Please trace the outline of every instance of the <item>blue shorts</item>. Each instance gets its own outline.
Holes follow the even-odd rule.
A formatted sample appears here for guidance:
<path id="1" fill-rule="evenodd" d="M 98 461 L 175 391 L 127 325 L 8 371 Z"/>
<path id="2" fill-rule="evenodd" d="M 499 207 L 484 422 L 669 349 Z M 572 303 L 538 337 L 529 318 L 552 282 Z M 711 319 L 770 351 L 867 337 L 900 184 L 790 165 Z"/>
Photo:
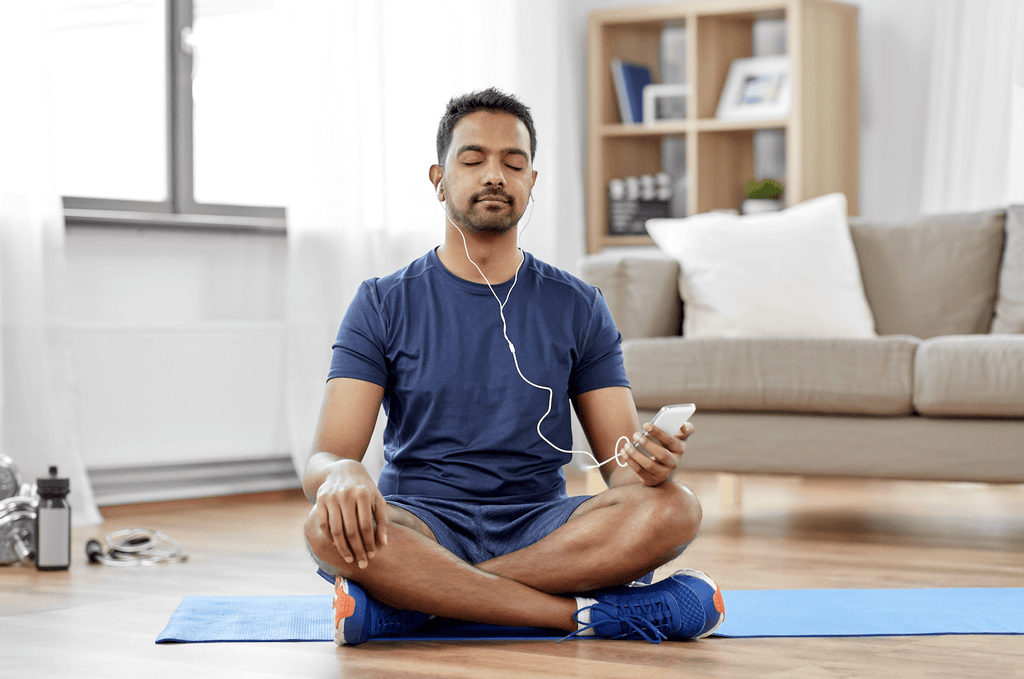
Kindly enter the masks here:
<path id="1" fill-rule="evenodd" d="M 460 558 L 473 565 L 522 549 L 539 541 L 564 524 L 576 508 L 592 496 L 578 496 L 537 503 L 521 504 L 491 504 L 449 499 L 389 495 L 384 498 L 387 503 L 410 512 L 427 525 L 440 545 Z"/>

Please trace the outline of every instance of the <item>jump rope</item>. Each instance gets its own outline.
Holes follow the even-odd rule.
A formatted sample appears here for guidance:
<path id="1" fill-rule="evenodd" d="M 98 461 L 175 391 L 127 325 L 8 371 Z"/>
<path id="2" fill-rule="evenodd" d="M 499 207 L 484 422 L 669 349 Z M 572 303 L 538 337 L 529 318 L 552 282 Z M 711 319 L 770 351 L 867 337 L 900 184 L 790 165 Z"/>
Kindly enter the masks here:
<path id="1" fill-rule="evenodd" d="M 502 323 L 502 333 L 511 353 L 517 372 L 523 381 L 530 386 L 548 393 L 548 406 L 546 411 L 537 423 L 536 430 L 540 438 L 551 447 L 557 451 L 569 454 L 581 454 L 589 457 L 596 463 L 586 467 L 587 470 L 596 469 L 613 460 L 622 468 L 629 465 L 621 458 L 625 457 L 625 447 L 619 447 L 623 440 L 628 447 L 631 438 L 622 435 L 616 440 L 614 456 L 601 463 L 591 452 L 579 450 L 566 450 L 556 445 L 543 434 L 541 426 L 553 409 L 553 389 L 547 386 L 537 384 L 528 379 L 522 371 L 519 364 L 515 346 L 508 336 L 508 325 L 503 311 L 518 281 L 518 274 L 525 260 L 525 254 L 520 245 L 522 233 L 532 217 L 535 200 L 530 193 L 530 212 L 524 225 L 517 230 L 517 248 L 521 257 L 512 284 L 507 293 L 504 302 L 500 299 L 489 280 L 471 256 L 468 247 L 468 242 L 464 233 L 451 217 L 445 202 L 440 200 L 443 178 L 438 187 L 438 197 L 447 219 L 461 235 L 467 258 L 478 271 L 497 302 Z"/>

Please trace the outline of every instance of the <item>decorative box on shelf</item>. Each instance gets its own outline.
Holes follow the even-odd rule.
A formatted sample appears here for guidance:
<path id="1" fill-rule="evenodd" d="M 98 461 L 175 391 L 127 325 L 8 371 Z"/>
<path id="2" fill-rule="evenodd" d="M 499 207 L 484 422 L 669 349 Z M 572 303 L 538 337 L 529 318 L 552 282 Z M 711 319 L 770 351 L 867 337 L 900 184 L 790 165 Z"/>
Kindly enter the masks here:
<path id="1" fill-rule="evenodd" d="M 613 235 L 647 235 L 645 220 L 657 218 L 666 218 L 671 216 L 671 201 L 652 200 L 648 201 L 638 199 L 617 201 L 609 198 L 609 225 L 608 232 Z"/>
<path id="2" fill-rule="evenodd" d="M 608 233 L 612 235 L 643 235 L 647 233 L 645 223 L 648 219 L 671 217 L 672 208 L 672 179 L 667 173 L 662 173 L 655 177 L 649 174 L 639 178 L 633 177 L 612 180 L 609 184 L 608 197 Z"/>

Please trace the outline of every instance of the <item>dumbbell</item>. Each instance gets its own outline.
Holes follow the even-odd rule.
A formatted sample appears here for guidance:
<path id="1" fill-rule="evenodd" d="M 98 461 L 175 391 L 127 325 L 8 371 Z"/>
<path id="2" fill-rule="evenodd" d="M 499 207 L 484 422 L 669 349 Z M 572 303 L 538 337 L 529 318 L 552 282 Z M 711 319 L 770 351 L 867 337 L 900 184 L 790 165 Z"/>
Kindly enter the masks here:
<path id="1" fill-rule="evenodd" d="M 0 501 L 0 565 L 8 565 L 34 558 L 37 541 L 36 530 L 36 517 L 38 501 L 31 497 L 15 496 Z"/>
<path id="2" fill-rule="evenodd" d="M 29 495 L 31 493 L 22 493 L 23 482 L 18 469 L 12 459 L 4 455 L 0 454 L 0 500 L 2 500 L 22 494 Z"/>
<path id="3" fill-rule="evenodd" d="M 35 547 L 37 543 L 36 528 L 36 517 L 38 501 L 35 488 L 30 484 L 23 482 L 18 469 L 12 459 L 4 455 L 0 455 L 0 565 L 7 565 L 34 558 Z"/>

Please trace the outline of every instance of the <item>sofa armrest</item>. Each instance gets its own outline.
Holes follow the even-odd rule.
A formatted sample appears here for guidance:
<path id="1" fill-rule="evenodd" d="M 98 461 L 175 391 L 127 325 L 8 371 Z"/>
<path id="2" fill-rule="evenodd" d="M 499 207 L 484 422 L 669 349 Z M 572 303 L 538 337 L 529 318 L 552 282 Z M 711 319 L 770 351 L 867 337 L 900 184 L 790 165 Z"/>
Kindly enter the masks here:
<path id="1" fill-rule="evenodd" d="M 657 251 L 646 255 L 603 253 L 584 256 L 580 263 L 581 278 L 602 291 L 617 327 L 624 339 L 681 335 L 682 306 L 678 286 L 679 265 L 676 261 Z"/>

